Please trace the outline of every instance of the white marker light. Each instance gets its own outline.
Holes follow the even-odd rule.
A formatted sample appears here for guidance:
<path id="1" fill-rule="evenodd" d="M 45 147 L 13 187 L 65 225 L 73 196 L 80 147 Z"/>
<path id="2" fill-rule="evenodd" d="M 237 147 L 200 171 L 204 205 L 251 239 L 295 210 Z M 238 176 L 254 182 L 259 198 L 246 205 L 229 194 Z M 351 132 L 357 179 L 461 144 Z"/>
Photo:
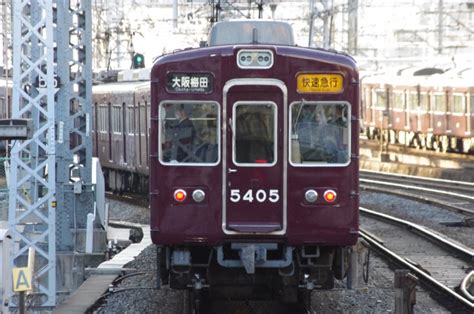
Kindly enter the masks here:
<path id="1" fill-rule="evenodd" d="M 311 190 L 306 191 L 305 196 L 306 201 L 310 203 L 314 203 L 317 199 L 318 198 L 318 194 L 315 190 L 309 189 Z"/>
<path id="2" fill-rule="evenodd" d="M 205 195 L 204 191 L 198 189 L 194 191 L 193 190 L 192 197 L 194 201 L 199 203 L 203 201 L 205 197 Z"/>

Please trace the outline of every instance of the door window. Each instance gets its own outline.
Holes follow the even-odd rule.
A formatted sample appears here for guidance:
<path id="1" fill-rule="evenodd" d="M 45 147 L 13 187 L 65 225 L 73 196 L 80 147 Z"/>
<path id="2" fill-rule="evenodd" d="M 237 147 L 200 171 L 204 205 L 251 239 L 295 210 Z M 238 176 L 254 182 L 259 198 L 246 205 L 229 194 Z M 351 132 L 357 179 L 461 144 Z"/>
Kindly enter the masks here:
<path id="1" fill-rule="evenodd" d="M 235 104 L 233 116 L 233 160 L 234 164 L 242 166 L 273 166 L 276 162 L 276 130 L 277 112 L 275 103 L 265 102 L 267 103 L 257 102 L 240 102 Z"/>

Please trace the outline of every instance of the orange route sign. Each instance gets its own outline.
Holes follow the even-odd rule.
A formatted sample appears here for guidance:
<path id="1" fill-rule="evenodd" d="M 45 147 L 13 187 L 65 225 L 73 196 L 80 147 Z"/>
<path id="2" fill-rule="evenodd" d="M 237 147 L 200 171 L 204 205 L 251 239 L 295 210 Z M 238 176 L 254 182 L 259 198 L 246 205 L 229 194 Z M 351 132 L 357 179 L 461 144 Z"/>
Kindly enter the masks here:
<path id="1" fill-rule="evenodd" d="M 341 93 L 343 90 L 343 77 L 341 74 L 333 73 L 306 73 L 297 75 L 297 91 L 300 93 Z"/>

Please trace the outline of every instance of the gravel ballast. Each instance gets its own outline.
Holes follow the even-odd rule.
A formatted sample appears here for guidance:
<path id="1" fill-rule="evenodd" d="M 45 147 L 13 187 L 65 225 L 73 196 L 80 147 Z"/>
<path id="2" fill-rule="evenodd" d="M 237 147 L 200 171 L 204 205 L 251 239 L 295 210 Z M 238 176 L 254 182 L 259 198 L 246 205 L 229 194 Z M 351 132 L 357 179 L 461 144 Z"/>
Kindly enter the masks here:
<path id="1" fill-rule="evenodd" d="M 155 273 L 155 247 L 152 245 L 147 248 L 133 261 L 128 264 L 127 268 L 136 269 L 136 274 L 120 281 L 104 299 L 100 306 L 94 311 L 98 313 L 183 313 L 186 298 L 185 293 L 164 287 L 159 290 L 154 288 L 156 284 Z M 336 281 L 336 289 L 329 291 L 314 291 L 312 295 L 313 310 L 317 313 L 389 313 L 394 312 L 394 304 L 395 292 L 393 288 L 394 274 L 387 264 L 371 251 L 370 260 L 370 270 L 368 284 L 360 288 L 350 290 L 345 288 L 346 281 Z M 461 216 L 442 209 L 393 196 L 368 192 L 361 192 L 361 206 L 379 210 L 385 213 L 410 220 L 416 223 L 421 223 L 439 232 L 444 233 L 469 247 L 474 247 L 474 234 L 469 228 L 447 227 L 439 225 L 439 222 L 460 220 Z M 110 210 L 110 219 L 125 220 L 145 224 L 149 224 L 149 209 L 113 201 Z M 270 313 L 276 310 L 269 311 L 267 307 L 251 302 L 236 302 L 222 305 L 212 311 L 218 313 Z M 414 309 L 416 313 L 450 313 L 439 304 L 425 291 L 421 287 L 417 287 L 416 304 Z"/>

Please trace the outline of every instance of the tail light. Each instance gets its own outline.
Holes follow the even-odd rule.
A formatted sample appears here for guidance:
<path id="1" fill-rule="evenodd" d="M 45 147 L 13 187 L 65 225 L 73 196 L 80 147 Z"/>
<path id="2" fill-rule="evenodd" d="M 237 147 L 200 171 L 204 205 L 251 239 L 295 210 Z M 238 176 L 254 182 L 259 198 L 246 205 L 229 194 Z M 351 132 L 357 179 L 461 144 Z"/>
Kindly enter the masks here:
<path id="1" fill-rule="evenodd" d="M 187 195 L 185 191 L 181 189 L 177 189 L 179 190 L 175 190 L 174 195 L 174 199 L 178 202 L 182 202 L 186 199 Z"/>
<path id="2" fill-rule="evenodd" d="M 326 202 L 331 203 L 335 201 L 337 197 L 337 196 L 336 192 L 332 190 L 326 190 L 323 196 Z"/>

